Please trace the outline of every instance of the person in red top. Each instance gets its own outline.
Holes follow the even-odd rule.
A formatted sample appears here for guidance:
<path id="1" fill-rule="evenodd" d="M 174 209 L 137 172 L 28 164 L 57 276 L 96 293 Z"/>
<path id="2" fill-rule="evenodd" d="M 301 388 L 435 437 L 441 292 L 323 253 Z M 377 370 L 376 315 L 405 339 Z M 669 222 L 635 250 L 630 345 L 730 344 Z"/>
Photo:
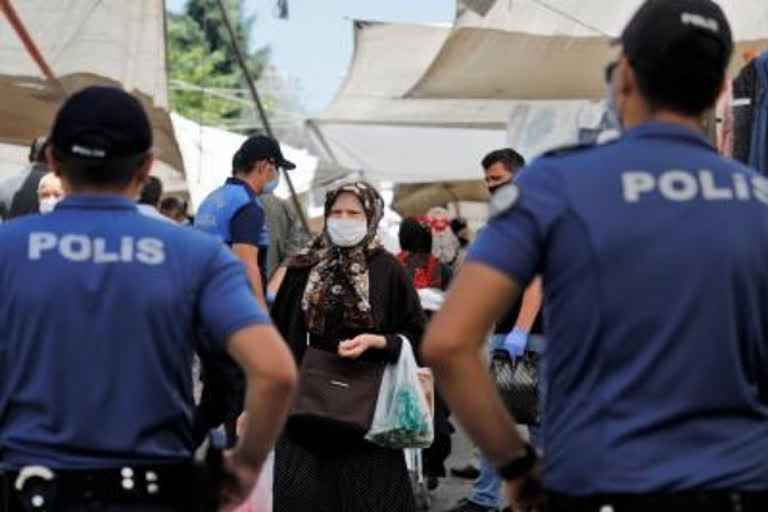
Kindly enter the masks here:
<path id="1" fill-rule="evenodd" d="M 446 289 L 452 275 L 450 267 L 441 263 L 432 251 L 432 237 L 430 220 L 424 217 L 409 217 L 402 220 L 399 235 L 401 250 L 397 257 L 413 281 L 416 290 L 431 288 L 442 290 Z"/>
<path id="2" fill-rule="evenodd" d="M 424 291 L 430 289 L 441 292 L 447 288 L 452 276 L 452 270 L 450 266 L 440 262 L 432 251 L 432 224 L 427 217 L 408 217 L 403 219 L 399 232 L 399 239 L 401 250 L 397 257 L 419 293 L 427 317 L 435 312 L 438 306 L 432 307 L 426 303 Z M 433 444 L 423 451 L 424 472 L 429 491 L 438 487 L 439 479 L 446 476 L 445 461 L 451 453 L 451 436 L 453 429 L 449 421 L 450 412 L 441 396 L 436 392 L 434 419 L 435 438 Z"/>

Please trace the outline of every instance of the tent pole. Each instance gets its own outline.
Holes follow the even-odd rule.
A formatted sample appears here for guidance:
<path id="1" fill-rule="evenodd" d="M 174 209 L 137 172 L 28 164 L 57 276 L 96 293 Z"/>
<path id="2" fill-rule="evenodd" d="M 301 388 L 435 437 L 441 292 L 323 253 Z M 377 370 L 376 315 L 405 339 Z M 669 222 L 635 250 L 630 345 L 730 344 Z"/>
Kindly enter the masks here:
<path id="1" fill-rule="evenodd" d="M 270 137 L 274 137 L 270 124 L 253 79 L 245 61 L 234 30 L 225 7 L 223 0 L 216 0 L 222 15 L 222 19 L 227 29 L 230 39 L 231 45 L 245 78 L 254 103 L 256 106 L 263 126 L 266 132 Z M 302 226 L 307 234 L 311 234 L 307 220 L 298 198 L 291 178 L 288 171 L 283 168 L 283 172 L 291 194 L 292 201 L 301 222 Z"/>
<path id="2" fill-rule="evenodd" d="M 63 85 L 57 78 L 32 38 L 12 4 L 10 0 L 0 0 L 0 10 L 4 13 L 13 29 L 22 43 L 28 54 L 37 65 L 43 75 L 60 89 L 62 93 L 66 96 L 67 92 Z"/>

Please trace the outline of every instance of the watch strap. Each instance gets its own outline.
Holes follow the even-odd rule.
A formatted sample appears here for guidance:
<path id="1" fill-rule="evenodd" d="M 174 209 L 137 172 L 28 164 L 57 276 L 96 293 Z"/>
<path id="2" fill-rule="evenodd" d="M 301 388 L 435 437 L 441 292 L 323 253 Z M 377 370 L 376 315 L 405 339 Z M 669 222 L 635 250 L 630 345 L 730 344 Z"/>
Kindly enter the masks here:
<path id="1" fill-rule="evenodd" d="M 506 481 L 515 480 L 529 473 L 534 467 L 538 459 L 538 456 L 535 450 L 530 444 L 526 444 L 520 455 L 501 466 L 497 468 L 497 473 L 501 479 Z"/>

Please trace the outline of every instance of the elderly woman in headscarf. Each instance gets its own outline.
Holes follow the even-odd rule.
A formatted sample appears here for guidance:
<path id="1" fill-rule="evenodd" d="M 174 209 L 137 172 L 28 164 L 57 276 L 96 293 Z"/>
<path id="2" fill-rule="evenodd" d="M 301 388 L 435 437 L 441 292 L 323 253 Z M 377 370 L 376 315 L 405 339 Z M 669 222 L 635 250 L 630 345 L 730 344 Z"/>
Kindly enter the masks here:
<path id="1" fill-rule="evenodd" d="M 343 185 L 327 194 L 325 205 L 325 225 L 323 233 L 289 262 L 287 272 L 272 309 L 272 317 L 277 327 L 289 344 L 299 365 L 308 346 L 337 354 L 342 358 L 385 364 L 396 364 L 404 337 L 412 343 L 417 354 L 425 319 L 415 289 L 400 263 L 376 242 L 376 231 L 383 214 L 383 200 L 374 188 L 362 181 Z M 274 512 L 415 512 L 415 503 L 402 450 L 383 448 L 366 441 L 361 433 L 289 420 L 275 453 Z"/>

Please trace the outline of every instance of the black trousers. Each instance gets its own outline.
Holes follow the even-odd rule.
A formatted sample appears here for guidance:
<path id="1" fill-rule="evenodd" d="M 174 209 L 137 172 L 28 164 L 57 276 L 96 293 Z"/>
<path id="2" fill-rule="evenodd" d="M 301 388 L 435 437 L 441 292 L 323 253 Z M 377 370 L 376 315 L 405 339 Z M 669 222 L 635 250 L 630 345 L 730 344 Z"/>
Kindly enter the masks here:
<path id="1" fill-rule="evenodd" d="M 585 497 L 574 497 L 553 493 L 548 494 L 547 505 L 541 512 L 704 512 L 768 512 L 768 492 L 752 493 L 744 492 L 712 491 L 708 492 L 674 493 L 670 494 L 646 494 L 638 495 L 622 494 Z"/>

